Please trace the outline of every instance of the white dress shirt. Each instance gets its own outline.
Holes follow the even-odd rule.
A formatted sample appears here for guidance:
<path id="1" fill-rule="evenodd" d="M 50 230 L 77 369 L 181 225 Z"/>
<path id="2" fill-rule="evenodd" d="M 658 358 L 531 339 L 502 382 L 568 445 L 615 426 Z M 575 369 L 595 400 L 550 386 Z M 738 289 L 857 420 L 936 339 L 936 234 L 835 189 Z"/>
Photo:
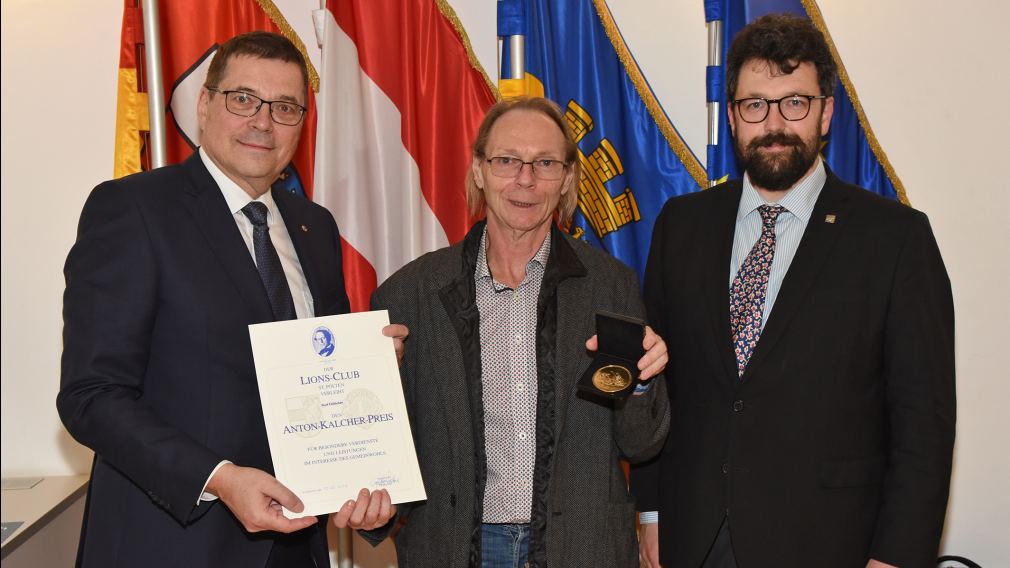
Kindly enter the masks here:
<path id="1" fill-rule="evenodd" d="M 267 223 L 271 240 L 282 264 L 298 318 L 314 317 L 314 302 L 293 244 L 282 216 L 269 190 L 255 200 L 266 204 L 268 210 Z M 246 192 L 220 170 L 201 148 L 199 152 L 203 162 L 221 190 L 226 202 L 254 262 L 255 256 L 253 245 L 253 224 L 242 212 L 242 208 L 253 200 Z"/>

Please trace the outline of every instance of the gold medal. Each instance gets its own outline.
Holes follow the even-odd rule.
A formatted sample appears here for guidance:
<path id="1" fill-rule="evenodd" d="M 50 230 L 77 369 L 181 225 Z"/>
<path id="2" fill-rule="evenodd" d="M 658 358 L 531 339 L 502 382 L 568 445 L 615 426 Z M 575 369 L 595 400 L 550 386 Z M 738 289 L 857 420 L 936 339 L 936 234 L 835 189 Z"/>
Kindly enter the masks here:
<path id="1" fill-rule="evenodd" d="M 611 393 L 617 392 L 622 390 L 631 384 L 632 378 L 630 371 L 625 366 L 615 365 L 607 365 L 595 371 L 592 378 L 593 385 L 602 392 Z"/>

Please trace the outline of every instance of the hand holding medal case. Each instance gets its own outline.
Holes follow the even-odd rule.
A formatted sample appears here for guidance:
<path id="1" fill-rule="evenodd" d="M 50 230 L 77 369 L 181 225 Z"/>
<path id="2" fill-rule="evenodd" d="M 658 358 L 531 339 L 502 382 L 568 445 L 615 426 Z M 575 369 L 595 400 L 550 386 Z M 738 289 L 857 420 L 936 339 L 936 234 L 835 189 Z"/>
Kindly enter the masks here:
<path id="1" fill-rule="evenodd" d="M 640 373 L 637 364 L 645 352 L 642 344 L 645 331 L 643 321 L 623 315 L 600 311 L 596 315 L 596 324 L 598 347 L 595 358 L 577 385 L 580 391 L 598 396 L 622 400 L 632 393 Z"/>

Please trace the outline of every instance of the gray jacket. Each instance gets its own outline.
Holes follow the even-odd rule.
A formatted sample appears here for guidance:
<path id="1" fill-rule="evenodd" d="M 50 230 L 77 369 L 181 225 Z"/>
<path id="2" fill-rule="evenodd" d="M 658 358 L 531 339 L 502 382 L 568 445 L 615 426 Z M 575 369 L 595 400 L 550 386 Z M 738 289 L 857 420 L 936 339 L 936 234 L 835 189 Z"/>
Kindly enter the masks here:
<path id="1" fill-rule="evenodd" d="M 669 403 L 663 378 L 657 377 L 648 393 L 615 404 L 584 397 L 575 385 L 592 360 L 583 343 L 595 332 L 594 313 L 603 310 L 645 318 L 637 278 L 631 270 L 606 253 L 575 240 L 554 228 L 551 250 L 538 302 L 537 357 L 538 382 L 537 439 L 529 566 L 638 566 L 634 506 L 619 459 L 644 460 L 656 454 L 663 444 L 669 424 Z M 474 226 L 462 243 L 420 257 L 389 278 L 372 296 L 373 309 L 389 309 L 391 322 L 404 323 L 411 329 L 400 373 L 428 500 L 399 506 L 402 525 L 395 539 L 400 567 L 463 567 L 480 565 L 480 526 L 486 470 L 482 408 L 479 315 L 475 301 L 474 271 L 483 222 Z M 395 523 L 382 530 L 363 534 L 374 543 L 382 539 Z"/>

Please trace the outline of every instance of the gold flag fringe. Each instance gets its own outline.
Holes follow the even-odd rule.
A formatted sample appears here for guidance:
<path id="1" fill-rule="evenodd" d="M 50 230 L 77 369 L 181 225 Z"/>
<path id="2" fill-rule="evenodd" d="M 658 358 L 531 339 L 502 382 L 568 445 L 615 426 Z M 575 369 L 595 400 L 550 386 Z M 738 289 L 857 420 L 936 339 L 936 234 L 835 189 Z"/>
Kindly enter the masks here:
<path id="1" fill-rule="evenodd" d="M 667 118 L 651 90 L 647 84 L 637 64 L 631 55 L 622 37 L 604 0 L 593 0 L 594 6 L 608 37 L 631 80 L 637 92 L 645 104 L 651 116 L 665 138 L 668 144 L 678 157 L 700 188 L 707 187 L 707 175 L 704 169 L 689 149 Z"/>
<path id="2" fill-rule="evenodd" d="M 320 86 L 320 77 L 309 57 L 305 45 L 280 11 L 271 0 L 256 0 L 261 9 L 265 12 L 279 29 L 283 35 L 291 41 L 302 54 L 305 60 L 310 86 L 314 92 L 318 93 Z"/>
<path id="3" fill-rule="evenodd" d="M 490 79 L 474 53 L 470 40 L 456 13 L 450 5 L 447 0 L 435 0 L 435 4 L 442 15 L 447 19 L 458 35 L 465 49 L 470 64 L 475 70 L 479 72 L 494 96 L 496 101 L 501 99 L 500 93 L 494 83 Z"/>

